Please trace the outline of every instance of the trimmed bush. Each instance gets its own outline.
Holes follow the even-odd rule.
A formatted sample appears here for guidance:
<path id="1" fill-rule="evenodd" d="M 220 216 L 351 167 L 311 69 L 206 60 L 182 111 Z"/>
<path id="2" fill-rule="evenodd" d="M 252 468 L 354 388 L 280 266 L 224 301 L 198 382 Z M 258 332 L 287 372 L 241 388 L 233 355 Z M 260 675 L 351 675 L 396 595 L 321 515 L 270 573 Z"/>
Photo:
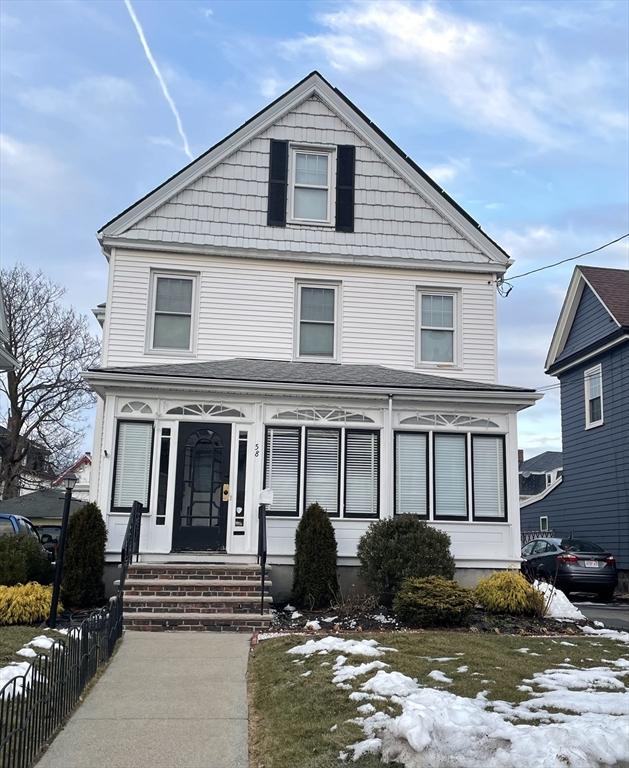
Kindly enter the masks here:
<path id="1" fill-rule="evenodd" d="M 396 615 L 406 626 L 417 627 L 458 626 L 466 623 L 474 607 L 475 601 L 471 591 L 459 586 L 455 581 L 437 576 L 425 578 L 411 578 L 404 581 L 396 595 L 393 606 Z"/>
<path id="2" fill-rule="evenodd" d="M 8 587 L 0 585 L 0 625 L 29 624 L 39 623 L 48 617 L 51 605 L 52 587 L 31 582 L 26 584 Z M 64 610 L 60 603 L 59 610 Z"/>
<path id="3" fill-rule="evenodd" d="M 106 535 L 106 527 L 98 505 L 90 502 L 79 509 L 72 515 L 69 522 L 63 573 L 62 592 L 64 603 L 70 608 L 90 608 L 102 604 L 104 600 L 104 586 L 103 581 Z"/>
<path id="4" fill-rule="evenodd" d="M 337 572 L 337 546 L 333 527 L 325 510 L 316 502 L 308 507 L 297 528 L 295 540 L 295 559 L 293 592 L 292 599 L 298 605 L 312 609 L 326 607 L 338 591 Z"/>
<path id="5" fill-rule="evenodd" d="M 0 536 L 0 585 L 11 586 L 34 581 L 44 584 L 52 583 L 53 569 L 47 555 L 34 537 L 25 533 L 16 535 L 6 535 Z"/>
<path id="6" fill-rule="evenodd" d="M 479 582 L 475 590 L 475 598 L 486 610 L 492 613 L 503 614 L 539 616 L 543 615 L 544 609 L 544 596 L 529 583 L 519 571 L 503 571 L 495 573 Z"/>
<path id="7" fill-rule="evenodd" d="M 402 515 L 372 523 L 358 544 L 358 556 L 361 562 L 361 573 L 371 591 L 379 597 L 385 605 L 390 605 L 404 578 L 439 576 L 450 579 L 454 576 L 455 566 L 454 560 L 450 552 L 450 539 L 447 534 L 429 526 L 425 522 L 412 515 Z"/>

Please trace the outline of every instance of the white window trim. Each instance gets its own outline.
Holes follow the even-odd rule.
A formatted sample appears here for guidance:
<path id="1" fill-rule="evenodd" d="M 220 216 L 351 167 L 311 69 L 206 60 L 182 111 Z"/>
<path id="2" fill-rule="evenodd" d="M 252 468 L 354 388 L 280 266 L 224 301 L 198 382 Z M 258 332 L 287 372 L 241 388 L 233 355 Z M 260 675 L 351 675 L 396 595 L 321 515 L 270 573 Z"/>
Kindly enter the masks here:
<path id="1" fill-rule="evenodd" d="M 299 361 L 328 363 L 340 363 L 340 318 L 341 284 L 337 282 L 298 279 L 295 285 L 294 341 L 293 356 L 294 360 Z M 326 288 L 334 290 L 334 326 L 333 341 L 334 347 L 332 356 L 300 355 L 301 292 L 302 287 L 311 288 Z"/>
<path id="2" fill-rule="evenodd" d="M 185 357 L 194 356 L 196 348 L 196 339 L 198 323 L 198 288 L 199 276 L 197 272 L 161 271 L 151 271 L 150 284 L 150 293 L 148 305 L 148 312 L 145 354 L 174 357 L 180 356 Z M 190 279 L 192 283 L 190 338 L 188 349 L 167 348 L 155 347 L 153 343 L 155 319 L 155 305 L 157 289 L 157 282 L 158 278 Z"/>
<path id="3" fill-rule="evenodd" d="M 415 359 L 416 368 L 437 369 L 462 370 L 462 348 L 461 289 L 455 288 L 445 288 L 429 286 L 417 286 L 416 293 L 415 328 L 415 344 L 416 348 Z M 453 353 L 453 362 L 426 361 L 421 359 L 421 329 L 446 330 L 451 330 L 446 328 L 434 328 L 429 326 L 423 327 L 421 323 L 421 304 L 423 295 L 452 296 L 453 298 Z"/>
<path id="4" fill-rule="evenodd" d="M 600 363 L 584 371 L 584 394 L 585 416 L 585 429 L 591 429 L 600 426 L 604 424 L 604 410 L 603 387 L 602 367 Z M 595 421 L 590 421 L 590 382 L 593 375 L 598 375 L 600 382 L 601 417 L 601 418 Z"/>
<path id="5" fill-rule="evenodd" d="M 288 223 L 301 224 L 328 227 L 334 226 L 335 196 L 335 181 L 336 165 L 335 160 L 337 147 L 310 145 L 291 145 L 289 155 L 289 190 Z M 297 153 L 312 154 L 326 154 L 328 158 L 328 183 L 327 216 L 326 220 L 297 218 L 294 213 L 296 158 Z M 324 187 L 299 184 L 299 187 L 320 189 Z"/>

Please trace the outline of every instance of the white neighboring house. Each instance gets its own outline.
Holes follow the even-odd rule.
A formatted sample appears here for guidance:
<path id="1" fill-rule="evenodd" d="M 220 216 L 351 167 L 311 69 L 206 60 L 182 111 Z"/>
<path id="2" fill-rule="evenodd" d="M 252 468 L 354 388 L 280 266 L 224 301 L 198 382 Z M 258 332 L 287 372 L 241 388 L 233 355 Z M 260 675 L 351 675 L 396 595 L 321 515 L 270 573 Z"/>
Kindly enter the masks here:
<path id="1" fill-rule="evenodd" d="M 86 452 L 69 467 L 63 472 L 51 483 L 52 487 L 63 487 L 63 482 L 67 476 L 73 474 L 77 478 L 72 493 L 73 498 L 84 501 L 88 501 L 90 497 L 90 484 L 92 460 L 90 452 Z"/>
<path id="2" fill-rule="evenodd" d="M 460 576 L 472 579 L 485 569 L 519 567 L 520 546 L 516 414 L 539 397 L 531 390 L 497 384 L 496 281 L 512 262 L 469 216 L 336 88 L 314 72 L 166 182 L 105 225 L 97 235 L 110 265 L 107 301 L 96 310 L 105 330 L 101 366 L 84 374 L 99 396 L 90 493 L 107 517 L 109 559 L 118 559 L 131 503 L 137 499 L 148 509 L 142 520 L 141 559 L 154 562 L 192 559 L 213 562 L 256 562 L 259 493 L 266 486 L 274 491 L 268 519 L 268 549 L 276 586 L 278 566 L 292 564 L 296 526 L 305 507 L 316 500 L 327 510 L 335 526 L 340 566 L 356 566 L 356 543 L 372 521 L 405 512 L 417 515 L 449 533 Z"/>

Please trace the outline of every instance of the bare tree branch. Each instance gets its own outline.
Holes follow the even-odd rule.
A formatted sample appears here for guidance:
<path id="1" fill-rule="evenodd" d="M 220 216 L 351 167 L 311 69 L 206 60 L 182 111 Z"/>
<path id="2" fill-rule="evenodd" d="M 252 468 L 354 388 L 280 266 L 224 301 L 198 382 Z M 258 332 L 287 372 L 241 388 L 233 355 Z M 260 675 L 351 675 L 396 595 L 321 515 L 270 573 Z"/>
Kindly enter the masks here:
<path id="1" fill-rule="evenodd" d="M 94 401 L 94 396 L 80 375 L 81 371 L 95 364 L 99 354 L 99 340 L 89 331 L 88 318 L 62 304 L 65 289 L 51 281 L 40 271 L 32 274 L 21 264 L 0 273 L 8 330 L 8 349 L 18 361 L 17 370 L 8 372 L 5 378 L 0 378 L 0 393 L 6 401 L 6 431 L 1 445 L 0 485 L 4 499 L 17 495 L 28 471 L 24 464 L 33 445 L 49 456 L 54 469 L 60 469 L 74 460 L 85 433 L 83 413 Z"/>

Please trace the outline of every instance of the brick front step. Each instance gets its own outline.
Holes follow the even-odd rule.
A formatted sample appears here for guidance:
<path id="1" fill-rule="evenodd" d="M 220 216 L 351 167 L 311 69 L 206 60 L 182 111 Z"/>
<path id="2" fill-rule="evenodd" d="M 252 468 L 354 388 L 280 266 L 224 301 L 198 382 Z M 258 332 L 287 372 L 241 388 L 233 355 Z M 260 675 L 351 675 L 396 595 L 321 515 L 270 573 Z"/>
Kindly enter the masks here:
<path id="1" fill-rule="evenodd" d="M 244 581 L 260 583 L 261 571 L 259 565 L 244 565 L 185 563 L 169 563 L 163 564 L 137 563 L 129 566 L 127 578 L 134 581 L 143 579 L 154 580 L 184 580 L 188 579 L 197 580 Z M 271 576 L 270 571 L 267 567 L 267 577 Z"/>
<path id="2" fill-rule="evenodd" d="M 249 614 L 224 613 L 206 614 L 199 615 L 182 613 L 134 613 L 125 615 L 124 622 L 125 629 L 137 631 L 228 631 L 251 632 L 257 629 L 265 629 L 269 627 L 271 620 L 270 616 L 257 616 Z"/>
<path id="3" fill-rule="evenodd" d="M 126 616 L 131 616 L 136 613 L 183 614 L 260 614 L 261 597 L 219 596 L 208 597 L 190 596 L 177 596 L 173 597 L 153 596 L 132 597 L 125 593 L 124 600 L 124 611 Z M 264 603 L 267 611 L 273 602 L 270 596 L 265 596 Z"/>
<path id="4" fill-rule="evenodd" d="M 207 579 L 145 579 L 127 578 L 125 585 L 125 596 L 131 597 L 144 596 L 198 596 L 202 597 L 223 596 L 243 596 L 260 597 L 260 581 L 235 580 Z M 269 594 L 270 588 L 270 577 L 265 582 L 265 594 Z"/>

